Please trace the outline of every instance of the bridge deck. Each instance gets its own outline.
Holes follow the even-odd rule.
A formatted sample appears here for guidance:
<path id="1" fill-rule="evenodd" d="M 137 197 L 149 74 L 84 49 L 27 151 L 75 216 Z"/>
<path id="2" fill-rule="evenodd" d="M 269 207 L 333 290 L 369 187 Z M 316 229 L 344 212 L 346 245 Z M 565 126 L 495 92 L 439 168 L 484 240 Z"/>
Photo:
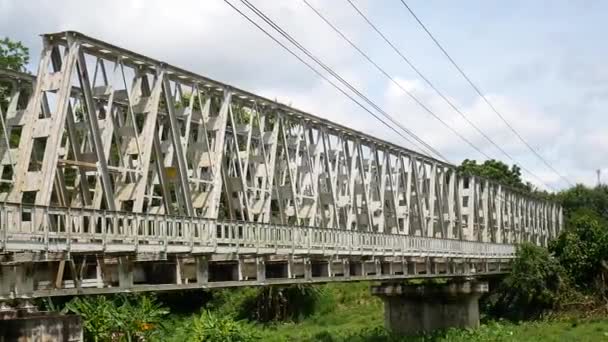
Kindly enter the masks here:
<path id="1" fill-rule="evenodd" d="M 0 289 L 0 298 L 134 291 L 139 291 L 312 282 L 398 279 L 432 277 L 450 277 L 504 272 L 515 251 L 514 245 L 344 230 L 241 222 L 226 222 L 206 219 L 79 209 L 44 207 L 2 203 L 0 207 L 0 223 L 2 260 L 0 270 L 3 285 Z"/>

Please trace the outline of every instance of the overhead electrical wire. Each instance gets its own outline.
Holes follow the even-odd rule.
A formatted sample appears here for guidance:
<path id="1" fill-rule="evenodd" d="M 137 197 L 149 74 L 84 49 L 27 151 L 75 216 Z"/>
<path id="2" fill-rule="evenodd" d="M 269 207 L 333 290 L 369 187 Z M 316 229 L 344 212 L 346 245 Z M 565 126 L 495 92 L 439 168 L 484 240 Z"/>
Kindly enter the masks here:
<path id="1" fill-rule="evenodd" d="M 425 150 L 418 146 L 394 127 L 389 124 L 352 96 L 334 82 L 328 78 L 301 57 L 263 28 L 246 14 L 235 6 L 228 0 L 224 0 L 231 8 L 252 24 L 285 50 L 314 72 L 318 76 L 328 83 L 376 119 L 414 146 L 423 151 Z M 446 161 L 448 161 L 439 152 L 438 157 Z M 426 153 L 433 154 L 433 151 L 425 151 Z"/>
<path id="2" fill-rule="evenodd" d="M 458 132 L 441 118 L 432 111 L 413 94 L 404 87 L 391 76 L 368 55 L 363 51 L 350 39 L 313 6 L 306 0 L 302 0 L 310 9 L 339 35 L 352 47 L 379 71 L 404 92 L 428 113 L 431 115 L 461 139 L 482 155 L 488 159 L 492 158 L 484 152 L 465 137 Z"/>
<path id="3" fill-rule="evenodd" d="M 404 0 L 399 0 L 402 4 L 436 45 L 460 74 L 489 107 L 518 138 L 518 139 L 550 169 L 569 185 L 572 187 L 573 183 L 559 172 L 535 149 L 526 141 L 523 137 L 506 119 L 489 100 L 485 94 L 481 90 L 455 61 L 429 30 L 426 26 L 408 5 Z M 348 0 L 352 4 L 350 0 Z"/>
<path id="4" fill-rule="evenodd" d="M 363 19 L 392 49 L 431 89 L 472 127 L 489 142 L 514 163 L 519 165 L 520 168 L 532 176 L 548 188 L 555 190 L 553 187 L 546 183 L 537 175 L 519 163 L 503 148 L 464 114 L 458 107 L 425 76 L 404 54 L 351 0 L 346 0 L 351 6 Z M 335 31 L 377 68 L 394 83 L 401 89 L 411 96 L 409 92 L 397 82 L 374 62 L 359 48 L 338 29 L 326 19 L 322 15 L 322 14 L 309 4 L 307 0 L 301 0 L 305 3 Z M 450 126 L 450 130 L 482 154 L 489 159 L 493 159 L 456 131 Z M 444 125 L 449 126 L 442 120 L 438 118 Z"/>
<path id="5" fill-rule="evenodd" d="M 278 25 L 255 6 L 246 0 L 241 0 L 241 2 L 283 37 L 287 40 L 326 71 L 378 112 L 388 119 L 430 151 L 444 161 L 448 161 L 448 159 L 410 130 L 406 128 L 380 107 L 350 83 L 343 78 L 331 68 L 324 63 Z M 237 11 L 242 15 L 246 17 L 250 22 L 254 21 L 241 11 Z M 234 10 L 236 7 L 226 0 L 225 0 Z M 344 90 L 333 84 L 332 84 L 344 94 Z M 397 132 L 394 127 L 387 124 L 392 130 Z M 265 29 L 263 32 L 272 37 Z M 256 22 L 256 27 L 261 28 Z M 363 107 L 357 100 L 357 104 Z M 368 108 L 366 112 L 371 112 Z M 273 37 L 276 43 L 277 40 Z M 351 96 L 348 97 L 352 100 Z M 399 135 L 403 137 L 400 133 Z"/>
<path id="6" fill-rule="evenodd" d="M 302 45 L 294 38 L 255 6 L 246 0 L 241 0 L 241 2 L 247 6 L 251 10 L 260 18 L 263 20 L 282 36 L 290 42 L 320 66 L 367 103 L 403 130 L 428 149 L 445 160 L 448 160 L 444 156 L 410 130 L 406 128 L 392 116 L 385 111 L 374 102 L 338 74 Z"/>

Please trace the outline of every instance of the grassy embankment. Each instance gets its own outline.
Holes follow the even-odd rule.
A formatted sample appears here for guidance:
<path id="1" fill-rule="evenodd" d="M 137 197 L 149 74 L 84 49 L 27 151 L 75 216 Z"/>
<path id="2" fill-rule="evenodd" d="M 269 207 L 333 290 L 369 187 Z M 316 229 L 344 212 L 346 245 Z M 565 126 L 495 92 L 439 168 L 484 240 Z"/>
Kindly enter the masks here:
<path id="1" fill-rule="evenodd" d="M 363 342 L 398 341 L 461 341 L 465 342 L 486 341 L 608 341 L 608 317 L 578 318 L 576 314 L 569 316 L 563 314 L 554 318 L 517 324 L 506 322 L 486 322 L 478 329 L 470 331 L 464 330 L 452 330 L 431 335 L 412 338 L 400 338 L 390 335 L 383 327 L 383 309 L 382 302 L 370 294 L 368 283 L 323 285 L 322 297 L 313 315 L 303 318 L 299 322 L 283 323 L 248 323 L 246 327 L 255 333 L 257 340 L 273 342 L 294 341 L 359 341 Z M 160 340 L 167 341 L 183 341 L 186 336 L 192 320 L 191 316 L 173 316 L 163 330 Z M 234 315 L 239 305 L 239 298 L 232 298 L 210 309 L 217 314 Z M 235 297 L 243 296 L 235 292 Z"/>

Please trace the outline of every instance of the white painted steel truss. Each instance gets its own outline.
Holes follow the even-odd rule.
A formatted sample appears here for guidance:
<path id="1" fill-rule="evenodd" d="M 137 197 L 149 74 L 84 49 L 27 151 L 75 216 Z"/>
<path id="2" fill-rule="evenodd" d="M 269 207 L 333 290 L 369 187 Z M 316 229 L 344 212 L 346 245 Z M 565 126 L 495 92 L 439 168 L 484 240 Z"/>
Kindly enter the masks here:
<path id="1" fill-rule="evenodd" d="M 2 108 L 1 174 L 2 178 L 1 197 L 8 202 L 124 213 L 128 216 L 141 213 L 300 227 L 330 228 L 343 231 L 378 233 L 508 244 L 526 241 L 544 245 L 560 231 L 562 224 L 562 209 L 554 203 L 536 199 L 494 182 L 476 177 L 458 174 L 454 166 L 273 101 L 75 32 L 43 35 L 44 45 L 36 78 L 0 71 L 0 79 L 12 83 L 8 108 Z M 33 215 L 32 224 L 39 228 L 45 225 L 43 215 Z"/>

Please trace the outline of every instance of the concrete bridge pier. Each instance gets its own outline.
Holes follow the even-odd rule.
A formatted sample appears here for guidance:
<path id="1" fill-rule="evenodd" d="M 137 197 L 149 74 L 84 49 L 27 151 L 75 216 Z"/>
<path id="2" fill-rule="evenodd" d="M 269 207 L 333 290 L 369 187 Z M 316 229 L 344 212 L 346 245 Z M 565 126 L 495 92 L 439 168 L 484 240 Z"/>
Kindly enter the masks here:
<path id="1" fill-rule="evenodd" d="M 457 281 L 444 284 L 426 284 L 416 285 L 389 283 L 372 287 L 372 293 L 382 298 L 384 302 L 385 320 L 386 328 L 397 334 L 409 335 L 454 327 L 463 328 L 475 328 L 479 326 L 479 312 L 478 299 L 484 293 L 488 292 L 488 286 L 487 282 L 463 281 Z"/>
<path id="2" fill-rule="evenodd" d="M 0 302 L 0 342 L 18 341 L 29 342 L 41 341 L 76 342 L 84 341 L 83 336 L 82 322 L 80 317 L 76 315 L 64 315 L 52 312 L 40 312 L 30 300 L 24 299 L 11 302 L 5 301 Z"/>

